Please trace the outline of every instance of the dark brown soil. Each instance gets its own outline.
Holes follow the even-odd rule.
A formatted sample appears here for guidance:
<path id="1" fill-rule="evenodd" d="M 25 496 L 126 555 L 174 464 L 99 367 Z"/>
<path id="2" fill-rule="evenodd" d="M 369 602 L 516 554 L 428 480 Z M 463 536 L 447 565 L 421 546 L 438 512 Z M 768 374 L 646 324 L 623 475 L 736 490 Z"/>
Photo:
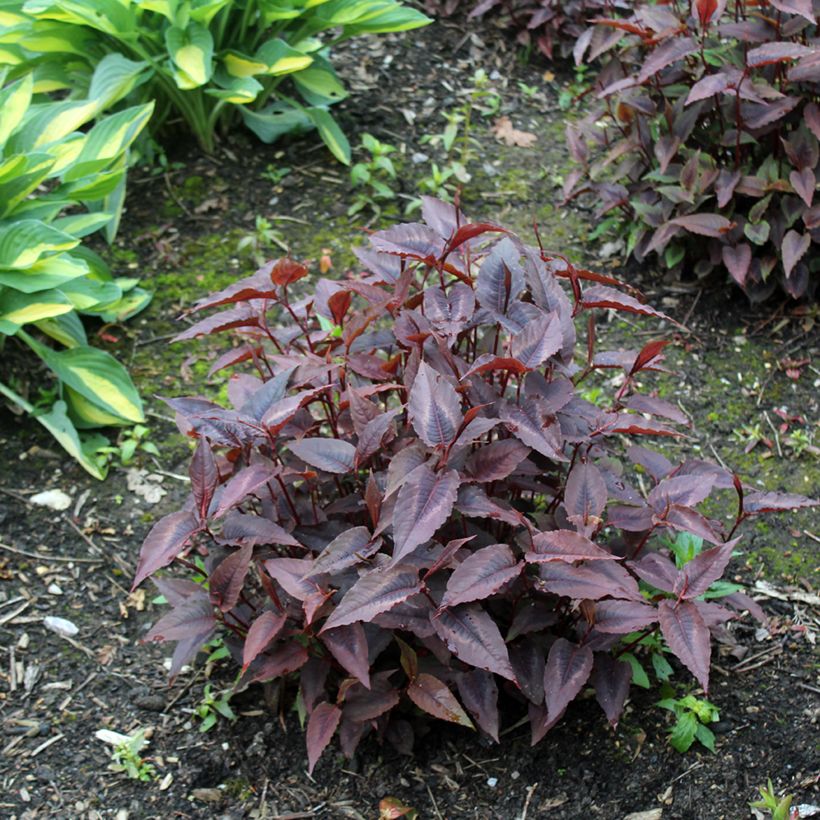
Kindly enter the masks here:
<path id="1" fill-rule="evenodd" d="M 805 598 L 818 584 L 817 515 L 786 516 L 752 532 L 744 561 L 734 564 L 735 575 L 750 584 L 763 578 L 787 599 L 760 598 L 772 618 L 771 635 L 759 634 L 751 621 L 733 625 L 744 664 L 726 646 L 716 650 L 712 699 L 721 711 L 715 756 L 697 747 L 681 756 L 667 744 L 668 714 L 654 707 L 658 692 L 637 690 L 616 733 L 609 730 L 594 700 L 580 701 L 538 747 L 530 748 L 528 726 L 508 727 L 501 746 L 483 745 L 473 734 L 444 725 L 418 725 L 419 743 L 412 759 L 370 739 L 351 762 L 328 752 L 312 777 L 307 775 L 303 736 L 292 706 L 292 692 L 252 689 L 233 700 L 238 721 L 221 720 L 204 735 L 193 715 L 209 675 L 216 690 L 230 686 L 232 671 L 222 663 L 185 672 L 169 687 L 163 662 L 167 649 L 137 643 L 157 614 L 150 590 L 127 593 L 140 543 L 152 520 L 171 510 L 185 492 L 186 446 L 173 433 L 162 404 L 150 398 L 152 436 L 163 457 L 138 463 L 161 479 L 167 495 L 152 505 L 128 489 L 125 469 L 113 468 L 107 482 L 93 482 L 40 431 L 0 412 L 0 801 L 0 816 L 12 818 L 328 817 L 377 818 L 380 799 L 394 795 L 426 818 L 623 818 L 633 812 L 652 812 L 644 818 L 748 818 L 748 803 L 768 777 L 800 803 L 820 803 L 820 757 L 818 753 L 820 608 Z M 181 281 L 178 290 L 164 284 L 144 318 L 112 331 L 122 340 L 113 349 L 131 364 L 144 393 L 209 389 L 196 366 L 201 353 L 192 347 L 165 351 L 180 307 L 199 295 L 198 281 L 229 281 L 247 262 L 218 257 L 225 268 L 209 279 L 205 242 L 252 226 L 255 214 L 275 212 L 309 222 L 280 225 L 298 255 L 319 255 L 311 236 L 338 225 L 345 235 L 326 240 L 338 266 L 355 234 L 344 214 L 351 195 L 344 172 L 309 142 L 262 148 L 237 134 L 211 159 L 181 147 L 170 159 L 185 164 L 166 175 L 135 177 L 121 243 L 145 280 L 171 273 Z M 552 175 L 563 168 L 556 84 L 542 80 L 543 66 L 522 66 L 493 29 L 473 30 L 449 23 L 401 38 L 349 46 L 343 58 L 354 94 L 344 105 L 343 123 L 350 134 L 365 130 L 417 152 L 422 134 L 441 129 L 441 112 L 453 106 L 477 65 L 499 73 L 503 109 L 516 126 L 542 136 L 536 148 L 501 151 L 483 123 L 477 130 L 483 158 L 501 160 L 493 175 L 479 167 L 464 200 L 471 213 L 523 226 L 534 217 L 549 220 L 569 252 L 580 259 L 597 252 L 571 229 L 561 234 Z M 760 444 L 746 456 L 731 431 L 785 405 L 816 426 L 818 415 L 816 314 L 776 302 L 752 309 L 737 292 L 710 283 L 671 289 L 647 270 L 627 270 L 627 275 L 693 332 L 673 335 L 672 361 L 684 369 L 666 382 L 696 420 L 699 431 L 688 444 L 742 466 L 745 478 L 771 488 L 818 494 L 816 458 Z M 111 748 L 94 736 L 102 727 L 122 732 L 151 728 L 149 755 L 159 777 L 145 784 L 108 770 Z M 657 325 L 613 323 L 599 329 L 605 344 L 638 346 Z M 61 513 L 29 503 L 31 494 L 56 487 L 73 499 Z M 46 615 L 69 619 L 80 631 L 69 641 L 44 627 Z M 524 167 L 546 169 L 504 195 L 516 160 Z M 260 173 L 272 162 L 297 169 L 279 185 L 261 181 Z M 524 98 L 516 81 L 543 88 L 537 99 Z M 195 198 L 185 180 L 204 178 L 205 192 Z M 785 359 L 807 360 L 794 378 Z M 570 214 L 575 226 L 586 217 L 580 206 Z M 401 109 L 416 111 L 412 126 Z"/>

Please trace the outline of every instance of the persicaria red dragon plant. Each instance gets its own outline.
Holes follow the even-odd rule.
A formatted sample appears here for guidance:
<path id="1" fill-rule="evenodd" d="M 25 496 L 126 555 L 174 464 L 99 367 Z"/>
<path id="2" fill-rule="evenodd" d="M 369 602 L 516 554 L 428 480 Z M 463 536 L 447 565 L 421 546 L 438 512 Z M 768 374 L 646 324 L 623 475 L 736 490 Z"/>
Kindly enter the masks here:
<path id="1" fill-rule="evenodd" d="M 709 684 L 710 632 L 739 611 L 760 609 L 740 592 L 722 599 L 730 609 L 702 597 L 722 574 L 738 541 L 736 527 L 752 515 L 814 503 L 800 496 L 750 492 L 725 469 L 693 459 L 675 467 L 661 454 L 634 444 L 625 453 L 654 483 L 645 494 L 635 487 L 618 457 L 624 437 L 673 436 L 686 418 L 675 404 L 636 392 L 636 376 L 661 369 L 664 342 L 651 342 L 638 351 L 595 352 L 594 321 L 581 357 L 576 348 L 575 316 L 606 309 L 665 318 L 609 278 L 576 268 L 494 224 L 468 222 L 453 205 L 426 198 L 423 224 L 404 224 L 372 235 L 370 248 L 355 250 L 365 272 L 338 281 L 322 278 L 306 289 L 307 268 L 283 258 L 197 304 L 192 311 L 226 306 L 178 335 L 183 340 L 231 330 L 242 340 L 216 361 L 211 372 L 248 362 L 229 382 L 230 409 L 201 398 L 169 399 L 183 430 L 198 440 L 190 469 L 192 491 L 183 508 L 157 521 L 143 545 L 134 585 L 151 576 L 172 608 L 151 630 L 146 640 L 174 640 L 173 675 L 219 630 L 243 671 L 239 685 L 297 676 L 311 770 L 335 733 L 346 756 L 371 732 L 403 749 L 413 746 L 408 710 L 416 708 L 499 739 L 499 699 L 528 710 L 534 743 L 544 736 L 586 686 L 592 687 L 610 723 L 617 724 L 630 688 L 631 666 L 621 657 L 639 636 L 659 630 L 670 649 L 706 690 Z M 712 545 L 680 569 L 657 546 L 658 536 L 670 530 L 695 534 Z M 621 369 L 624 379 L 605 410 L 579 396 L 581 382 L 600 368 Z M 736 489 L 737 517 L 729 532 L 696 509 L 714 490 Z M 155 573 L 173 563 L 192 576 L 205 566 L 206 583 Z"/>

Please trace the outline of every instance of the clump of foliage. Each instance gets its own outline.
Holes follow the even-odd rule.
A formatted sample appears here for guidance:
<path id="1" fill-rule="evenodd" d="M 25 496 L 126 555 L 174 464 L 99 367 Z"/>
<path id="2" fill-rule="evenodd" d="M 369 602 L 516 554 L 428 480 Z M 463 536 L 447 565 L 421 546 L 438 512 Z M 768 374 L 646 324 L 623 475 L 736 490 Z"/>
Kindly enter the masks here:
<path id="1" fill-rule="evenodd" d="M 820 53 L 816 23 L 817 3 L 774 0 L 767 2 L 698 0 L 692 3 L 638 3 L 631 18 L 596 20 L 597 27 L 624 36 L 608 47 L 612 57 L 598 78 L 598 101 L 580 126 L 567 128 L 570 151 L 580 167 L 566 180 L 566 197 L 592 190 L 600 203 L 599 216 L 609 215 L 628 232 L 627 248 L 639 261 L 654 255 L 671 271 L 704 276 L 715 270 L 725 270 L 755 300 L 769 295 L 778 284 L 797 299 L 815 288 L 820 259 L 810 248 L 820 240 L 820 207 L 815 203 L 820 139 Z"/>
<path id="2" fill-rule="evenodd" d="M 270 143 L 282 135 L 316 128 L 333 154 L 344 163 L 350 161 L 350 146 L 328 108 L 348 95 L 329 60 L 332 45 L 355 36 L 410 30 L 430 22 L 423 14 L 394 0 L 287 0 L 278 3 L 267 0 L 152 0 L 146 3 L 135 0 L 30 0 L 8 4 L 0 63 L 29 64 L 50 89 L 75 89 L 89 80 L 95 66 L 108 55 L 118 54 L 125 76 L 139 78 L 136 93 L 143 99 L 156 100 L 156 113 L 151 128 L 156 132 L 180 117 L 205 151 L 212 152 L 217 132 L 240 118 L 262 140 Z"/>
<path id="3" fill-rule="evenodd" d="M 504 25 L 515 30 L 517 42 L 528 50 L 534 47 L 549 60 L 564 59 L 590 46 L 591 41 L 600 39 L 602 45 L 608 41 L 612 35 L 593 34 L 588 25 L 589 19 L 627 9 L 631 5 L 623 0 L 477 0 L 470 2 L 469 17 L 474 18 L 500 14 Z M 465 4 L 459 0 L 427 0 L 426 7 L 428 12 L 445 16 L 450 15 Z"/>
<path id="4" fill-rule="evenodd" d="M 665 698 L 658 702 L 658 706 L 671 712 L 676 719 L 669 733 L 669 744 L 681 753 L 688 751 L 696 739 L 710 751 L 715 752 L 715 739 L 714 734 L 707 725 L 720 719 L 719 710 L 709 701 L 691 695 L 687 695 L 681 698 Z"/>
<path id="5" fill-rule="evenodd" d="M 692 458 L 676 466 L 658 452 L 632 444 L 621 459 L 623 438 L 673 435 L 686 418 L 676 405 L 637 391 L 637 379 L 662 368 L 664 342 L 651 342 L 636 350 L 596 351 L 593 317 L 580 351 L 574 317 L 610 309 L 664 319 L 613 279 L 577 268 L 491 223 L 469 223 L 453 205 L 425 197 L 421 224 L 405 224 L 372 234 L 370 248 L 356 250 L 365 272 L 306 283 L 307 268 L 283 258 L 197 303 L 193 312 L 222 307 L 177 336 L 187 340 L 231 330 L 241 339 L 213 364 L 213 373 L 246 361 L 253 369 L 229 380 L 229 409 L 200 397 L 167 399 L 183 430 L 198 440 L 190 468 L 192 491 L 183 508 L 157 521 L 143 544 L 134 584 L 151 577 L 173 608 L 153 626 L 145 640 L 175 640 L 173 674 L 219 629 L 242 670 L 239 686 L 297 675 L 299 706 L 308 715 L 306 737 L 311 769 L 336 733 L 347 756 L 369 732 L 406 750 L 413 745 L 409 708 L 499 737 L 500 701 L 529 715 L 533 742 L 538 742 L 586 687 L 591 685 L 610 723 L 618 724 L 634 672 L 623 656 L 644 636 L 659 632 L 673 654 L 708 690 L 711 632 L 740 610 L 760 608 L 739 591 L 725 596 L 720 605 L 703 597 L 729 563 L 740 522 L 762 512 L 813 504 L 803 497 L 751 491 L 725 469 Z M 735 488 L 737 513 L 729 531 L 696 509 L 714 490 Z M 658 541 L 668 532 L 692 532 L 710 545 L 678 568 Z M 602 407 L 579 396 L 586 379 L 601 369 L 616 369 L 623 377 Z M 155 573 L 173 563 L 187 572 L 203 561 L 208 583 Z M 634 464 L 653 482 L 645 496 L 631 481 Z"/>
<path id="6" fill-rule="evenodd" d="M 397 176 L 395 167 L 390 155 L 396 152 L 395 146 L 382 142 L 369 133 L 363 133 L 361 141 L 361 149 L 369 155 L 352 166 L 349 177 L 356 191 L 354 200 L 347 212 L 351 217 L 368 207 L 377 218 L 382 214 L 382 204 L 396 199 L 396 193 L 393 189 Z"/>
<path id="7" fill-rule="evenodd" d="M 144 782 L 148 782 L 157 779 L 156 768 L 148 759 L 143 758 L 141 753 L 149 743 L 145 736 L 145 730 L 138 730 L 134 735 L 126 736 L 115 747 L 112 753 L 112 762 L 108 768 L 112 771 L 125 774 L 130 778 Z"/>
<path id="8" fill-rule="evenodd" d="M 782 795 L 778 797 L 774 789 L 771 778 L 769 778 L 766 786 L 759 786 L 758 790 L 761 796 L 759 800 L 749 803 L 750 808 L 763 810 L 767 811 L 772 820 L 797 820 L 800 816 L 798 809 L 792 806 L 793 795 Z"/>
<path id="9" fill-rule="evenodd" d="M 38 80 L 31 72 L 6 84 L 6 70 L 0 70 L 0 313 L 0 348 L 12 337 L 26 345 L 55 376 L 58 384 L 46 404 L 33 402 L 4 374 L 0 394 L 26 412 L 32 414 L 85 469 L 102 479 L 106 467 L 93 454 L 104 438 L 81 439 L 77 429 L 143 422 L 141 400 L 124 367 L 109 354 L 90 345 L 78 313 L 113 322 L 122 321 L 146 307 L 151 295 L 137 286 L 137 279 L 115 278 L 99 256 L 81 244 L 84 237 L 102 229 L 113 239 L 123 203 L 128 150 L 151 116 L 152 104 L 130 107 L 108 116 L 99 116 L 124 90 L 110 62 L 101 64 L 93 76 L 87 99 L 55 101 L 36 95 Z M 45 343 L 44 336 L 60 345 L 57 349 Z"/>

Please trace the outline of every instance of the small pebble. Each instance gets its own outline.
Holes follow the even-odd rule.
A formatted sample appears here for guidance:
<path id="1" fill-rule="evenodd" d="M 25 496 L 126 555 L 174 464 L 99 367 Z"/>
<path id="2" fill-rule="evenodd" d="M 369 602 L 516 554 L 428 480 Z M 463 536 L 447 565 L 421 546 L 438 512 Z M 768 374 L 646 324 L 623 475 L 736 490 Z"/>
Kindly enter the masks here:
<path id="1" fill-rule="evenodd" d="M 496 787 L 498 783 L 498 779 L 494 777 L 491 777 L 486 780 L 487 784 L 490 788 L 494 788 Z"/>

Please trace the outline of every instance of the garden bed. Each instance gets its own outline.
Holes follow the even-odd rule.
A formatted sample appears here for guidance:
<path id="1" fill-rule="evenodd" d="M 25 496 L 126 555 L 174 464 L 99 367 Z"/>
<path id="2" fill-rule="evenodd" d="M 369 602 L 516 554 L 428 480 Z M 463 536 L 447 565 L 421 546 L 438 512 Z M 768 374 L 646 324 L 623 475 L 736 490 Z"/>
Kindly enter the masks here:
<path id="1" fill-rule="evenodd" d="M 769 635 L 743 620 L 733 630 L 745 654 L 717 650 L 712 699 L 721 711 L 716 756 L 699 749 L 681 756 L 667 745 L 667 713 L 648 707 L 658 694 L 640 691 L 613 734 L 592 700 L 575 705 L 539 746 L 529 748 L 529 726 L 509 727 L 501 746 L 483 745 L 469 732 L 436 724 L 422 733 L 413 759 L 368 739 L 351 762 L 329 753 L 308 777 L 303 736 L 292 708 L 292 692 L 255 688 L 235 699 L 236 723 L 221 719 L 204 735 L 191 711 L 201 702 L 208 672 L 198 666 L 168 685 L 161 647 L 136 644 L 158 612 L 149 589 L 128 594 L 141 539 L 153 521 L 173 508 L 183 493 L 188 447 L 170 422 L 169 411 L 156 397 L 208 391 L 206 374 L 214 353 L 206 345 L 167 345 L 182 307 L 251 270 L 254 263 L 237 248 L 263 215 L 298 259 L 328 258 L 337 273 L 352 262 L 349 247 L 370 217 L 346 215 L 352 192 L 345 172 L 317 142 L 263 147 L 236 133 L 210 158 L 185 145 L 169 156 L 168 171 L 133 173 L 126 217 L 113 256 L 118 272 L 138 275 L 157 293 L 149 310 L 127 325 L 105 328 L 110 349 L 128 364 L 150 412 L 151 435 L 162 458 L 141 457 L 134 470 L 114 467 L 106 483 L 93 482 L 46 437 L 4 413 L 0 419 L 0 627 L 5 658 L 0 664 L 2 815 L 12 817 L 376 817 L 380 799 L 393 795 L 426 817 L 621 817 L 644 810 L 646 818 L 748 818 L 748 803 L 768 777 L 800 803 L 819 803 L 816 741 L 820 686 L 815 639 L 820 627 L 816 592 L 820 529 L 809 512 L 756 523 L 741 543 L 745 551 L 730 573 L 749 585 L 766 581 L 760 600 L 773 620 Z M 556 206 L 567 164 L 558 94 L 564 78 L 545 79 L 543 66 L 520 66 L 513 50 L 484 30 L 440 23 L 409 35 L 347 46 L 341 62 L 353 92 L 340 117 L 350 133 L 369 131 L 400 149 L 404 193 L 410 195 L 426 151 L 420 137 L 443 129 L 442 112 L 459 105 L 477 67 L 487 71 L 514 128 L 538 138 L 531 147 L 503 144 L 490 131 L 497 116 L 478 123 L 473 132 L 481 145 L 463 201 L 469 215 L 498 221 L 523 232 L 537 220 L 545 244 L 596 270 L 615 267 L 587 238 L 592 228 L 583 209 Z M 679 402 L 695 421 L 694 443 L 705 457 L 725 460 L 758 487 L 817 495 L 820 485 L 817 456 L 789 448 L 774 411 L 784 407 L 816 426 L 819 415 L 816 312 L 776 303 L 750 309 L 742 294 L 704 282 L 686 286 L 660 281 L 647 270 L 615 271 L 645 290 L 652 301 L 688 327 L 687 333 L 647 321 L 614 320 L 599 332 L 605 347 L 632 346 L 634 335 L 669 338 L 672 366 L 686 353 L 695 365 L 660 381 L 662 395 Z M 111 748 L 94 737 L 101 727 L 125 733 L 149 726 L 157 779 L 144 784 L 108 770 Z M 61 489 L 72 501 L 62 513 L 30 503 L 33 493 Z M 44 616 L 64 617 L 79 628 L 70 641 L 43 627 Z M 218 664 L 211 671 L 216 689 L 228 686 L 230 673 Z M 279 182 L 263 175 L 268 166 L 292 168 Z M 761 442 L 744 455 L 758 428 L 773 446 Z M 281 253 L 272 240 L 266 255 Z"/>

